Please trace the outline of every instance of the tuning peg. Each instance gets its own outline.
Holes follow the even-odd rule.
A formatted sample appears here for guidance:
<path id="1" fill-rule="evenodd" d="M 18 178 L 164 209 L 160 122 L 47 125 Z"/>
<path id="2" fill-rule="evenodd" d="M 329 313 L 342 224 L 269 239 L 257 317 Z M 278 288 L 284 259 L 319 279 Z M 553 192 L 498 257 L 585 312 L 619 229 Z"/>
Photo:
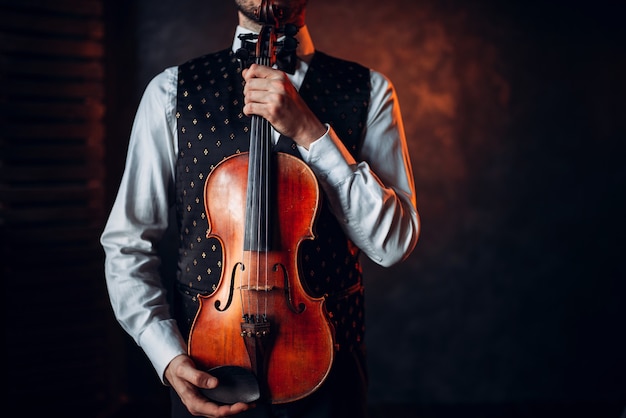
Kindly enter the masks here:
<path id="1" fill-rule="evenodd" d="M 284 25 L 284 29 L 283 29 L 285 36 L 290 37 L 292 37 L 296 35 L 298 31 L 298 27 L 296 25 L 288 23 Z"/>
<path id="2" fill-rule="evenodd" d="M 298 42 L 295 38 L 291 37 L 287 37 L 282 40 L 282 50 L 286 52 L 291 52 L 297 49 Z"/>
<path id="3" fill-rule="evenodd" d="M 240 48 L 235 52 L 236 58 L 242 61 L 246 61 L 248 60 L 250 56 L 250 52 L 245 48 Z"/>
<path id="4" fill-rule="evenodd" d="M 251 63 L 251 58 L 250 51 L 249 51 L 245 48 L 239 48 L 235 53 L 235 55 L 237 59 L 239 64 L 239 68 L 241 71 L 244 69 L 249 67 Z"/>

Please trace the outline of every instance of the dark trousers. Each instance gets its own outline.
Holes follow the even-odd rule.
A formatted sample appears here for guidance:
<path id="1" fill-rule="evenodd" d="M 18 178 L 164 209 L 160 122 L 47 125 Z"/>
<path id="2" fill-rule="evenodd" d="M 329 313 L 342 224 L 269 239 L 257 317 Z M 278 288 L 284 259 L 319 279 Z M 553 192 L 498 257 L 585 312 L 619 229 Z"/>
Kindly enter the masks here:
<path id="1" fill-rule="evenodd" d="M 333 367 L 327 379 L 319 389 L 307 398 L 290 403 L 273 405 L 257 402 L 256 407 L 236 416 L 242 418 L 367 418 L 367 380 L 364 356 L 361 351 L 337 352 Z M 189 418 L 193 417 L 187 410 L 176 393 L 171 389 L 172 418 Z"/>

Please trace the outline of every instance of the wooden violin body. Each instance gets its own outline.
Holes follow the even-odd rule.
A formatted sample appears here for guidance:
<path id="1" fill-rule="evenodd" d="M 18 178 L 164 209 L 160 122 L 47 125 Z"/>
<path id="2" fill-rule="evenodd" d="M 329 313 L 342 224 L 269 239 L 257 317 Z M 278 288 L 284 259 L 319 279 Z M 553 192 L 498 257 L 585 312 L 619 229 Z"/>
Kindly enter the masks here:
<path id="1" fill-rule="evenodd" d="M 283 403 L 303 398 L 317 389 L 328 376 L 334 355 L 333 331 L 328 321 L 323 298 L 313 298 L 307 293 L 298 276 L 298 248 L 303 239 L 313 239 L 313 224 L 320 202 L 319 188 L 316 179 L 308 166 L 296 157 L 278 152 L 273 157 L 276 174 L 273 181 L 276 210 L 272 214 L 272 228 L 277 234 L 273 236 L 270 250 L 261 252 L 245 250 L 245 233 L 241 222 L 246 216 L 246 187 L 241 185 L 247 174 L 249 162 L 247 152 L 226 158 L 212 172 L 205 183 L 205 199 L 209 225 L 209 235 L 218 238 L 223 247 L 223 274 L 218 288 L 213 294 L 199 297 L 200 307 L 194 322 L 189 341 L 189 353 L 199 366 L 207 369 L 222 365 L 233 365 L 252 370 L 260 381 L 262 396 L 272 403 Z M 267 318 L 254 318 L 257 314 Z"/>

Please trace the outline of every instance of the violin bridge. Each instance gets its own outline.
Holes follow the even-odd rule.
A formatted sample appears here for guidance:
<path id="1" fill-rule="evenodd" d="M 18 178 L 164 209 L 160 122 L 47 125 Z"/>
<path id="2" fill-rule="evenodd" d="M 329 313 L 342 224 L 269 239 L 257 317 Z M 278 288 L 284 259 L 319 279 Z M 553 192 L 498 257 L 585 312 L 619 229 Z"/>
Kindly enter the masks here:
<path id="1" fill-rule="evenodd" d="M 240 287 L 239 286 L 238 290 L 254 291 L 267 292 L 274 290 L 275 287 L 270 285 L 244 285 Z"/>

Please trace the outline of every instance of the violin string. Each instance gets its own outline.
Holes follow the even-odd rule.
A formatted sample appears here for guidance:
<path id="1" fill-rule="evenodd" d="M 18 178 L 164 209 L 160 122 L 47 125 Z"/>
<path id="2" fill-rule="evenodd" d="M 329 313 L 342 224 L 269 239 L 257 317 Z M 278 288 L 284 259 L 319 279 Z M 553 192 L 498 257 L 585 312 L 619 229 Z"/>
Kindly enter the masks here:
<path id="1" fill-rule="evenodd" d="M 252 218 L 255 222 L 251 225 L 256 228 L 256 237 L 255 248 L 248 248 L 248 266 L 255 266 L 254 273 L 248 268 L 247 281 L 246 314 L 253 316 L 252 320 L 266 318 L 268 310 L 269 277 L 270 223 L 270 175 L 271 151 L 273 128 L 267 120 L 255 114 L 251 119 L 251 138 L 256 139 L 250 143 L 250 152 L 255 155 L 254 161 L 250 161 L 249 170 L 254 170 L 252 178 L 257 179 L 251 187 L 258 188 L 253 195 L 257 199 L 254 206 L 257 211 Z M 267 56 L 256 57 L 257 64 L 271 66 L 271 58 Z M 263 291 L 263 312 L 261 312 L 260 299 L 260 291 Z M 253 289 L 251 274 L 255 274 L 254 285 Z M 261 290 L 261 277 L 264 277 L 264 286 Z M 260 252 L 262 248 L 265 253 L 262 260 Z M 252 311 L 253 302 L 256 306 L 256 312 Z M 256 297 L 252 299 L 253 292 Z"/>
<path id="2" fill-rule="evenodd" d="M 259 278 L 262 271 L 261 261 L 262 237 L 261 218 L 263 207 L 262 208 L 263 197 L 260 189 L 257 194 L 256 194 L 259 200 L 256 205 L 257 211 L 258 211 L 256 217 L 257 221 L 256 225 L 257 229 L 257 242 L 255 256 L 256 254 L 256 260 L 255 290 L 254 292 L 256 305 L 255 310 L 255 319 L 258 318 L 259 312 L 259 300 L 258 296 L 259 286 Z M 257 165 L 257 179 L 262 180 L 263 178 L 263 161 L 258 158 L 262 156 L 263 145 L 261 140 L 264 128 L 264 122 L 260 117 L 256 117 L 259 121 L 259 131 L 257 137 L 257 161 L 259 162 Z M 259 186 L 256 183 L 255 186 Z"/>
<path id="3" fill-rule="evenodd" d="M 260 143 L 261 152 L 259 156 L 261 159 L 261 166 L 260 164 L 262 184 L 261 185 L 262 189 L 260 195 L 262 199 L 259 206 L 260 215 L 265 215 L 264 212 L 266 208 L 267 196 L 266 192 L 267 190 L 267 167 L 265 158 L 266 150 L 267 121 L 262 118 L 262 126 L 263 132 Z M 266 273 L 264 264 L 259 262 L 259 267 L 260 273 L 257 277 L 257 321 L 260 317 L 261 311 L 260 303 L 261 279 Z M 266 243 L 268 230 L 263 228 L 268 226 L 259 215 L 259 224 L 262 225 L 259 229 L 264 232 L 259 239 L 263 240 L 261 248 L 263 248 L 264 262 L 266 261 L 267 249 Z"/>
<path id="4" fill-rule="evenodd" d="M 268 281 L 270 270 L 268 258 L 271 249 L 269 241 L 273 230 L 269 220 L 270 214 L 270 200 L 272 196 L 270 194 L 271 168 L 271 155 L 272 133 L 272 127 L 266 120 L 267 130 L 265 138 L 267 150 L 265 154 L 266 162 L 266 173 L 268 173 L 265 184 L 266 190 L 266 194 L 265 223 L 267 231 L 265 235 L 266 243 L 266 248 L 267 250 L 265 254 L 266 259 L 264 264 L 265 266 L 265 285 L 264 302 L 265 304 L 263 313 L 265 318 L 267 316 L 268 308 L 268 291 L 269 293 Z"/>
<path id="5" fill-rule="evenodd" d="M 254 249 L 251 245 L 253 243 L 249 242 L 247 250 L 247 261 L 248 271 L 246 277 L 246 306 L 245 315 L 251 315 L 251 275 L 255 273 L 252 270 L 252 256 Z M 251 121 L 251 131 L 252 135 L 251 138 L 255 138 L 258 137 L 258 123 L 257 118 L 253 117 Z M 250 160 L 249 170 L 256 170 L 256 166 Z M 255 143 L 251 141 L 250 148 L 251 146 L 250 152 L 254 152 Z M 253 176 L 250 178 L 256 178 L 257 173 L 253 172 Z M 250 218 L 254 220 L 254 215 Z M 249 217 L 254 214 L 248 214 Z M 252 227 L 256 226 L 253 223 Z M 250 189 L 249 192 L 253 192 Z"/>
<path id="6" fill-rule="evenodd" d="M 267 313 L 267 305 L 268 279 L 270 272 L 268 263 L 269 252 L 271 249 L 269 245 L 270 231 L 271 226 L 269 220 L 270 208 L 269 210 L 270 202 L 270 160 L 271 156 L 272 128 L 269 122 L 264 119 L 265 129 L 264 142 L 265 150 L 264 154 L 265 162 L 265 168 L 264 172 L 266 173 L 264 185 L 265 189 L 265 218 L 264 220 L 266 229 L 265 238 L 265 245 L 264 278 L 265 278 L 264 305 L 263 317 L 266 317 Z M 265 58 L 265 65 L 270 66 L 270 58 Z"/>
<path id="7" fill-rule="evenodd" d="M 256 219 L 256 231 L 257 235 L 256 250 L 256 263 L 255 292 L 255 322 L 260 316 L 260 302 L 259 297 L 260 293 L 260 278 L 264 271 L 261 261 L 262 261 L 260 252 L 263 248 L 264 252 L 268 248 L 262 244 L 266 243 L 267 229 L 263 235 L 262 223 L 263 219 L 263 213 L 267 200 L 267 196 L 262 193 L 267 191 L 267 176 L 262 175 L 267 172 L 267 168 L 265 158 L 266 151 L 265 146 L 267 130 L 267 121 L 259 116 L 256 117 L 258 129 L 256 137 L 257 140 L 255 145 L 257 168 L 256 179 L 261 180 L 254 185 L 260 187 L 256 194 L 258 200 L 255 206 L 257 210 Z M 257 61 L 260 65 L 265 65 L 266 61 L 265 57 L 259 57 Z"/>

